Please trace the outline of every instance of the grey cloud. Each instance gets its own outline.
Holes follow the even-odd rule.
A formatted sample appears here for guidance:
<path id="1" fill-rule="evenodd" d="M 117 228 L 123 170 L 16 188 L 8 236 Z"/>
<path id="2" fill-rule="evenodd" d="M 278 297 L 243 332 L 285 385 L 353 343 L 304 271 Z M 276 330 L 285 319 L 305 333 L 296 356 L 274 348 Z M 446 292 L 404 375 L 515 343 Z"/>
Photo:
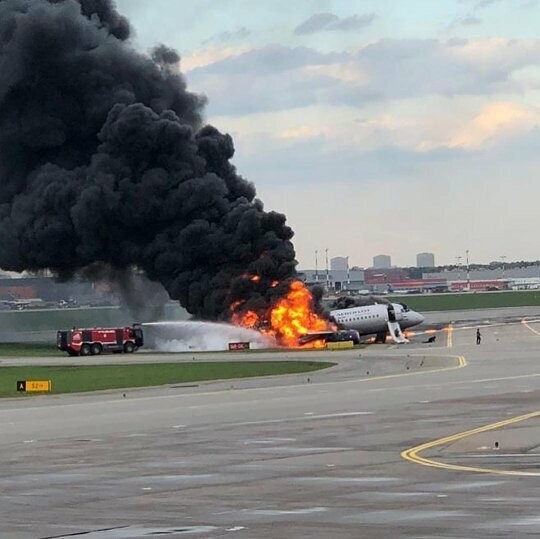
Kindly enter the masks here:
<path id="1" fill-rule="evenodd" d="M 310 34 L 321 31 L 345 31 L 358 30 L 370 25 L 377 17 L 374 13 L 370 13 L 359 15 L 352 15 L 348 17 L 341 18 L 332 13 L 325 12 L 314 14 L 304 21 L 293 30 L 296 35 Z"/>
<path id="2" fill-rule="evenodd" d="M 460 0 L 461 5 L 462 4 L 467 4 L 471 6 L 472 10 L 476 11 L 477 10 L 481 10 L 489 7 L 497 3 L 499 3 L 503 0 Z"/>
<path id="3" fill-rule="evenodd" d="M 527 66 L 540 66 L 540 41 L 528 41 L 512 40 L 496 47 L 492 54 L 475 59 L 468 51 L 460 49 L 467 47 L 468 41 L 455 39 L 445 42 L 434 40 L 380 40 L 356 52 L 324 53 L 305 47 L 292 48 L 280 45 L 267 46 L 188 72 L 189 83 L 196 89 L 203 89 L 210 98 L 210 112 L 214 114 L 242 114 L 280 110 L 316 104 L 325 105 L 347 105 L 358 106 L 375 100 L 411 98 L 433 95 L 484 95 L 521 93 L 524 89 L 524 82 L 512 77 L 514 71 Z M 342 67 L 349 72 L 356 70 L 367 75 L 356 80 L 348 76 L 341 80 L 338 76 Z"/>
<path id="4" fill-rule="evenodd" d="M 298 35 L 305 34 L 310 34 L 327 28 L 331 24 L 340 20 L 335 14 L 329 13 L 316 13 L 303 22 L 295 28 L 294 33 Z"/>
<path id="5" fill-rule="evenodd" d="M 465 17 L 460 20 L 460 24 L 466 26 L 478 25 L 482 22 L 481 19 L 475 16 L 471 15 Z"/>
<path id="6" fill-rule="evenodd" d="M 244 26 L 243 26 L 236 29 L 236 30 L 220 32 L 203 41 L 202 44 L 204 45 L 212 43 L 223 43 L 239 39 L 243 39 L 248 37 L 252 34 L 250 30 Z"/>
<path id="7" fill-rule="evenodd" d="M 475 8 L 480 9 L 482 9 L 499 2 L 502 0 L 480 0 L 476 2 L 475 7 Z"/>
<path id="8" fill-rule="evenodd" d="M 466 45 L 468 42 L 468 40 L 464 38 L 453 37 L 455 38 L 451 38 L 447 41 L 447 45 L 450 47 L 458 47 Z"/>
<path id="9" fill-rule="evenodd" d="M 208 66 L 197 68 L 190 72 L 190 78 L 197 79 L 201 76 L 210 75 L 238 75 L 242 74 L 253 75 L 271 75 L 311 65 L 317 65 L 330 63 L 342 60 L 347 58 L 347 53 L 332 53 L 328 54 L 322 53 L 312 48 L 304 47 L 289 47 L 282 45 L 274 44 L 251 50 L 240 55 L 224 59 Z"/>
<path id="10" fill-rule="evenodd" d="M 345 30 L 343 31 L 361 29 L 370 25 L 377 17 L 374 13 L 367 13 L 369 14 L 357 15 L 353 15 L 349 17 L 344 18 L 332 25 L 330 29 L 334 30 Z"/>
<path id="11" fill-rule="evenodd" d="M 451 30 L 458 27 L 467 26 L 473 26 L 481 24 L 482 20 L 478 17 L 474 15 L 468 15 L 464 17 L 459 17 L 455 19 L 448 25 L 447 30 Z"/>
<path id="12" fill-rule="evenodd" d="M 461 149 L 440 148 L 422 152 L 386 145 L 374 150 L 364 150 L 357 145 L 329 145 L 325 139 L 295 140 L 285 142 L 261 135 L 256 142 L 259 147 L 265 148 L 265 152 L 254 152 L 242 155 L 240 150 L 237 158 L 241 161 L 242 169 L 251 175 L 257 177 L 259 183 L 271 185 L 273 189 L 281 185 L 285 186 L 293 180 L 296 185 L 304 183 L 309 186 L 316 184 L 328 184 L 328 178 L 346 178 L 352 183 L 360 182 L 364 183 L 371 182 L 375 178 L 379 181 L 394 177 L 413 177 L 417 174 L 419 167 L 430 166 L 438 167 L 444 165 L 451 166 L 458 161 L 463 161 L 470 158 L 470 154 Z"/>

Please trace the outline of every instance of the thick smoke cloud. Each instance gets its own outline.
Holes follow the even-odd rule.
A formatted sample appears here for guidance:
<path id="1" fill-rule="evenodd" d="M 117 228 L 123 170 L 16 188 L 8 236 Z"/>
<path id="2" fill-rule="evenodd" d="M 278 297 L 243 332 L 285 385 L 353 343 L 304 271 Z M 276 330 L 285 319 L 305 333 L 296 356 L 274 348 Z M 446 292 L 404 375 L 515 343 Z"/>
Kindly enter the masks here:
<path id="1" fill-rule="evenodd" d="M 295 271 L 292 232 L 281 213 L 265 212 L 252 184 L 239 176 L 230 161 L 234 153 L 233 139 L 210 126 L 202 126 L 203 97 L 189 92 L 178 68 L 178 53 L 160 45 L 149 57 L 136 52 L 129 43 L 130 25 L 107 0 L 0 0 L 0 223 L 0 268 L 17 271 L 49 268 L 64 279 L 96 263 L 120 274 L 133 268 L 163 285 L 172 299 L 176 299 L 194 315 L 209 319 L 227 318 L 231 302 L 245 299 L 244 308 L 265 309 L 274 295 L 280 294 Z M 259 282 L 250 281 L 250 275 L 262 276 Z M 285 283 L 271 287 L 276 280 Z"/>
<path id="2" fill-rule="evenodd" d="M 96 263 L 86 267 L 79 272 L 76 276 L 92 282 L 109 282 L 112 286 L 112 294 L 120 298 L 122 307 L 130 312 L 136 322 L 147 322 L 163 319 L 168 296 L 161 284 L 148 280 L 142 272 L 133 267 L 118 269 L 105 264 Z"/>

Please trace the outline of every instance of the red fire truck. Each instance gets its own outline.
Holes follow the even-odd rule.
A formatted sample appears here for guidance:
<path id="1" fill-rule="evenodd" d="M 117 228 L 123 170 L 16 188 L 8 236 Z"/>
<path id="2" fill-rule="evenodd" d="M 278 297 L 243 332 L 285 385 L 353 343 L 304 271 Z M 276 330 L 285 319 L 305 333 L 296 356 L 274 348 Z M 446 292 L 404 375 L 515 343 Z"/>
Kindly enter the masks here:
<path id="1" fill-rule="evenodd" d="M 136 324 L 130 327 L 112 328 L 91 328 L 85 329 L 75 328 L 65 331 L 58 331 L 57 336 L 57 347 L 63 351 L 67 351 L 70 356 L 81 356 L 98 355 L 104 352 L 123 353 L 133 353 L 144 344 L 143 333 L 140 325 Z"/>

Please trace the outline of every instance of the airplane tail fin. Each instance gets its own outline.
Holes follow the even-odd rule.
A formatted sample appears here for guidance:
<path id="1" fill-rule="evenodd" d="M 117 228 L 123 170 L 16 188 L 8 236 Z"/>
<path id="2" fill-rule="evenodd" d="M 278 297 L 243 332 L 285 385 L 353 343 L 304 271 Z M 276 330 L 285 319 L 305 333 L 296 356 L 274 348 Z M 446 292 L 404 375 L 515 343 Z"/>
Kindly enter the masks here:
<path id="1" fill-rule="evenodd" d="M 400 344 L 408 343 L 409 341 L 404 335 L 398 322 L 392 321 L 388 321 L 388 327 L 391 337 L 395 343 Z"/>

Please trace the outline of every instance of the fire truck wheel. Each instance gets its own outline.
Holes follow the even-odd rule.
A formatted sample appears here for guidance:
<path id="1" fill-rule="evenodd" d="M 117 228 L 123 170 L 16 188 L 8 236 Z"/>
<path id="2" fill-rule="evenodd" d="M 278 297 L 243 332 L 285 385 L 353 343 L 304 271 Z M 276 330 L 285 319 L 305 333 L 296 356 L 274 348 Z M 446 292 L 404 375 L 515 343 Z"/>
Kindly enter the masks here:
<path id="1" fill-rule="evenodd" d="M 102 351 L 102 345 L 98 343 L 93 343 L 91 347 L 91 354 L 94 355 L 100 355 Z"/>
<path id="2" fill-rule="evenodd" d="M 90 345 L 85 343 L 85 344 L 82 345 L 80 349 L 80 355 L 83 356 L 87 356 L 91 354 L 91 350 Z"/>
<path id="3" fill-rule="evenodd" d="M 135 347 L 133 343 L 131 342 L 126 342 L 124 345 L 124 352 L 127 353 L 132 353 L 135 351 Z"/>

